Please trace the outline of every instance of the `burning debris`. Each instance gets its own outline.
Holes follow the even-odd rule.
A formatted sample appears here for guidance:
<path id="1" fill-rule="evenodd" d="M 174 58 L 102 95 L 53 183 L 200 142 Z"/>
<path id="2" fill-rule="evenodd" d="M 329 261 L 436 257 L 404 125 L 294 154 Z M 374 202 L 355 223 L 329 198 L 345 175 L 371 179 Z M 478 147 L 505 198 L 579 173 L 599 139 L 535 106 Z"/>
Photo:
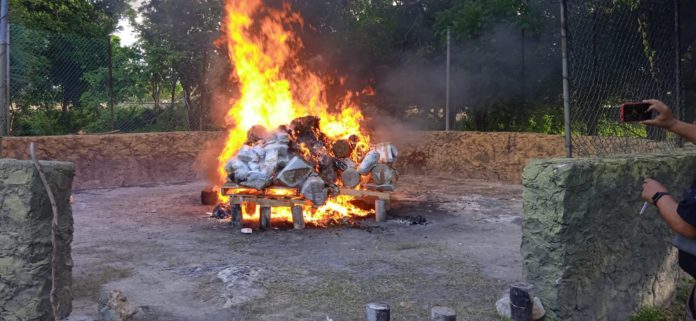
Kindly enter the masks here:
<path id="1" fill-rule="evenodd" d="M 341 187 L 353 189 L 358 188 L 361 182 L 375 190 L 392 191 L 397 178 L 396 172 L 392 166 L 398 155 L 397 149 L 392 145 L 387 143 L 376 145 L 373 149 L 366 152 L 357 135 L 353 135 L 346 139 L 331 141 L 320 129 L 320 119 L 312 115 L 295 119 L 287 126 L 282 126 L 270 131 L 263 126 L 255 125 L 248 130 L 246 141 L 236 155 L 227 161 L 225 168 L 229 181 L 243 187 L 259 191 L 271 188 L 297 188 L 302 196 L 316 207 L 324 205 L 331 196 L 339 195 Z"/>

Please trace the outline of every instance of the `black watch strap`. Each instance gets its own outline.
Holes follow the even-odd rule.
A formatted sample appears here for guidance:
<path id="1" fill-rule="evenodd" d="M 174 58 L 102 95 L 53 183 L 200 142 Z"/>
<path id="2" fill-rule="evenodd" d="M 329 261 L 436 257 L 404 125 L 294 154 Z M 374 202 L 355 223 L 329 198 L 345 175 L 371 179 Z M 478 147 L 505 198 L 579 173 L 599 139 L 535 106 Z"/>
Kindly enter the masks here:
<path id="1" fill-rule="evenodd" d="M 658 201 L 664 196 L 666 195 L 670 195 L 669 193 L 663 192 L 656 192 L 652 197 L 652 204 L 656 206 Z"/>

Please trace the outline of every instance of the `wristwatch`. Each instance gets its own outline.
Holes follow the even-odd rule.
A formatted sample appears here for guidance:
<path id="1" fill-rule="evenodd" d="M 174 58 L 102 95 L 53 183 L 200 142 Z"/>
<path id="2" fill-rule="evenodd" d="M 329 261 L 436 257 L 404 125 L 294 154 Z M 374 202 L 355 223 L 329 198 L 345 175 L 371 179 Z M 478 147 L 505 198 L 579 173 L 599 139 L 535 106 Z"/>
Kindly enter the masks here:
<path id="1" fill-rule="evenodd" d="M 657 206 L 657 202 L 664 196 L 666 195 L 670 195 L 669 193 L 663 192 L 656 192 L 652 197 L 652 201 L 653 205 Z"/>

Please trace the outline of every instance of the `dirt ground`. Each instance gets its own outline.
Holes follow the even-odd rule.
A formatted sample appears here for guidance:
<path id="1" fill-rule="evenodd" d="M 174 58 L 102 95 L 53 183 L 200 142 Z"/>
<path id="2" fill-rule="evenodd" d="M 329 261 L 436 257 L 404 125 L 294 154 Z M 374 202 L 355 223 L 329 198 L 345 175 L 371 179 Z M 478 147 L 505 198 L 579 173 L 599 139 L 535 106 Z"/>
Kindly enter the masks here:
<path id="1" fill-rule="evenodd" d="M 246 235 L 231 226 L 207 217 L 210 207 L 200 205 L 199 193 L 204 183 L 79 191 L 74 196 L 75 232 L 73 246 L 75 296 L 73 320 L 90 320 L 98 317 L 96 300 L 101 290 L 121 289 L 133 304 L 142 306 L 148 320 L 177 321 L 284 320 L 364 320 L 364 305 L 370 302 L 385 302 L 392 306 L 392 320 L 426 320 L 431 306 L 442 305 L 453 307 L 458 312 L 458 320 L 499 320 L 494 311 L 494 303 L 508 284 L 521 279 L 522 263 L 519 251 L 521 231 L 521 186 L 449 177 L 406 176 L 401 179 L 388 222 L 378 224 L 369 219 L 352 226 L 300 230 L 280 229 Z M 427 223 L 411 225 L 412 217 L 424 216 Z"/>

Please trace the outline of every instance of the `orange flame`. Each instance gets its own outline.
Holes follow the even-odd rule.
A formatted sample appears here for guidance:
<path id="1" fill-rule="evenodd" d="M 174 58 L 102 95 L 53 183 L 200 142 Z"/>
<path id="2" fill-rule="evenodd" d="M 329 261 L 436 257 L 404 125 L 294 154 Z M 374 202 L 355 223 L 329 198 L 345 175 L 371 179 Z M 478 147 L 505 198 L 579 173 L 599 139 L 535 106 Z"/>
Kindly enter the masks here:
<path id="1" fill-rule="evenodd" d="M 247 139 L 247 132 L 253 125 L 261 125 L 270 129 L 289 123 L 296 118 L 309 115 L 320 117 L 320 129 L 331 140 L 344 139 L 356 133 L 362 139 L 352 158 L 357 159 L 357 153 L 366 150 L 369 144 L 369 137 L 360 127 L 363 116 L 355 102 L 356 95 L 348 92 L 336 108 L 329 108 L 325 84 L 330 82 L 304 66 L 299 59 L 303 44 L 301 40 L 292 30 L 303 25 L 303 18 L 286 4 L 281 8 L 266 7 L 261 0 L 227 0 L 225 6 L 226 13 L 223 24 L 224 41 L 230 61 L 234 68 L 234 76 L 239 85 L 239 96 L 233 100 L 226 118 L 228 133 L 224 149 L 218 158 L 219 164 L 218 169 L 220 185 L 225 182 L 226 173 L 224 169 L 225 162 L 235 155 Z M 305 220 L 310 222 L 329 221 L 338 217 L 367 216 L 370 212 L 357 208 L 350 204 L 351 197 L 340 196 L 329 200 L 327 204 L 309 214 L 305 214 Z M 289 210 L 278 209 L 273 216 L 290 217 Z"/>

